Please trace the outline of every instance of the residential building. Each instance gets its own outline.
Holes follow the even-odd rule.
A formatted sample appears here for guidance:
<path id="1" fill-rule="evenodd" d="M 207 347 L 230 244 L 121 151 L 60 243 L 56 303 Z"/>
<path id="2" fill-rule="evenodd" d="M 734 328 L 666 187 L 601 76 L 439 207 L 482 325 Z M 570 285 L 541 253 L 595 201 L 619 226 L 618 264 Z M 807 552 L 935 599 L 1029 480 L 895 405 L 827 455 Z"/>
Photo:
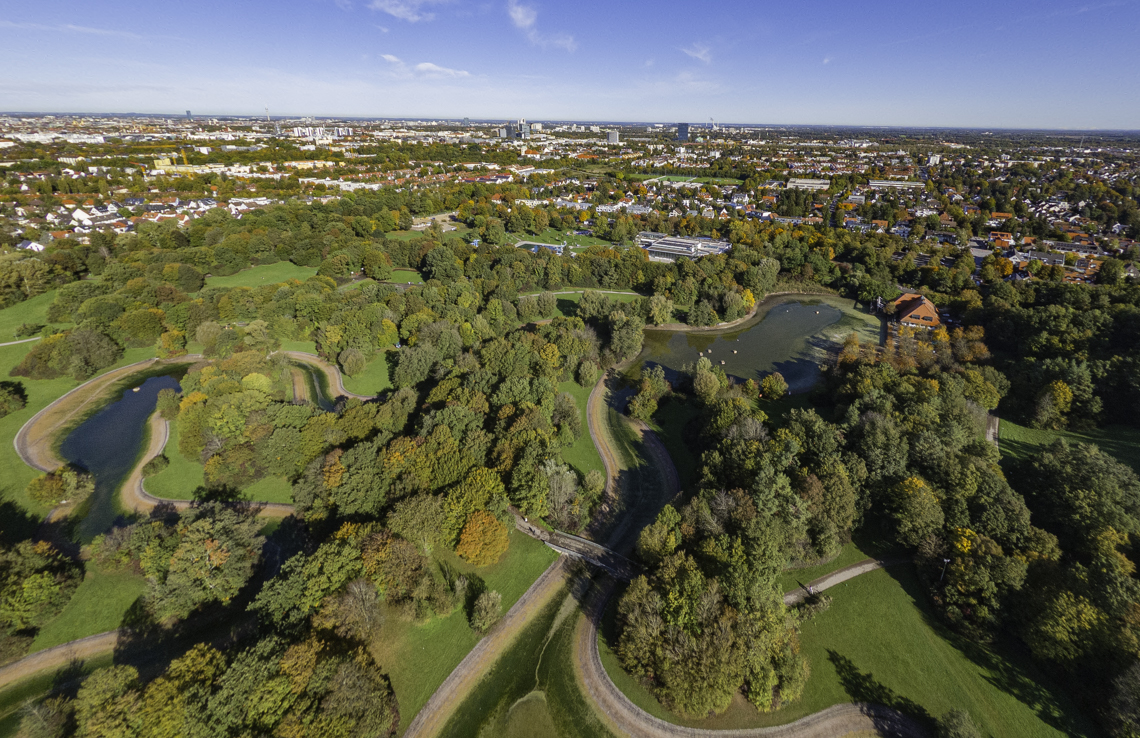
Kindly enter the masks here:
<path id="1" fill-rule="evenodd" d="M 924 296 L 916 294 L 904 294 L 894 302 L 897 320 L 903 325 L 931 329 L 941 326 L 941 321 L 936 307 Z"/>

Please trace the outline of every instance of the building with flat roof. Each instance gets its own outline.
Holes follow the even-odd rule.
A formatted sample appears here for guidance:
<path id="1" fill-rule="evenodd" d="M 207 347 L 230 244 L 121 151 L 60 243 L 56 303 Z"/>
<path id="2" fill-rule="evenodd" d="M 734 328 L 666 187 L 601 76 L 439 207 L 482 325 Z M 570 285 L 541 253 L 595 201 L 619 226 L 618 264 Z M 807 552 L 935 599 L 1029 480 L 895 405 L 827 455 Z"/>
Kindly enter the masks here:
<path id="1" fill-rule="evenodd" d="M 725 253 L 731 249 L 731 244 L 727 241 L 721 241 L 709 239 L 674 236 L 651 232 L 640 232 L 637 237 L 637 245 L 646 251 L 650 259 L 660 261 L 675 261 L 682 257 L 694 260 L 703 256 L 721 254 Z"/>
<path id="2" fill-rule="evenodd" d="M 618 144 L 620 141 L 620 136 L 618 131 L 607 131 L 607 144 Z"/>
<path id="3" fill-rule="evenodd" d="M 925 182 L 882 180 L 870 180 L 867 186 L 871 189 L 925 189 Z"/>
<path id="4" fill-rule="evenodd" d="M 820 179 L 790 178 L 786 185 L 788 189 L 812 190 L 821 191 L 829 189 L 831 180 Z"/>
<path id="5" fill-rule="evenodd" d="M 679 123 L 677 127 L 677 141 L 689 141 L 689 123 Z"/>

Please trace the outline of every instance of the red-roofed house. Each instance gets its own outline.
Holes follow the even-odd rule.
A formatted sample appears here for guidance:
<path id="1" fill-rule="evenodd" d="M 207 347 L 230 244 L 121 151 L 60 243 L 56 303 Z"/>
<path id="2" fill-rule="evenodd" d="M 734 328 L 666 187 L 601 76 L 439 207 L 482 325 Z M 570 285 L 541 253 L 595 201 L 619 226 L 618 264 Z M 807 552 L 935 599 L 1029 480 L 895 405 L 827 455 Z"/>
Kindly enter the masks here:
<path id="1" fill-rule="evenodd" d="M 937 310 L 932 302 L 923 296 L 916 294 L 905 294 L 894 302 L 897 318 L 901 324 L 916 327 L 921 327 L 932 329 L 940 326 L 941 322 Z"/>

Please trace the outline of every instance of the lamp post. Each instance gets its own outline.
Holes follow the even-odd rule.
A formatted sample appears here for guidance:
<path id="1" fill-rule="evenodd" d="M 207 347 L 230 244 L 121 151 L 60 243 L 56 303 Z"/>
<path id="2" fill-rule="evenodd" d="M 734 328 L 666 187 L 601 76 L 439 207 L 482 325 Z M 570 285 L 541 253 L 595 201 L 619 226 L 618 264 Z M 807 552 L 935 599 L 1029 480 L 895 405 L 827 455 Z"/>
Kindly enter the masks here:
<path id="1" fill-rule="evenodd" d="M 946 569 L 950 560 L 951 559 L 945 558 L 944 559 L 944 568 L 941 576 L 939 582 L 941 582 L 944 577 Z"/>

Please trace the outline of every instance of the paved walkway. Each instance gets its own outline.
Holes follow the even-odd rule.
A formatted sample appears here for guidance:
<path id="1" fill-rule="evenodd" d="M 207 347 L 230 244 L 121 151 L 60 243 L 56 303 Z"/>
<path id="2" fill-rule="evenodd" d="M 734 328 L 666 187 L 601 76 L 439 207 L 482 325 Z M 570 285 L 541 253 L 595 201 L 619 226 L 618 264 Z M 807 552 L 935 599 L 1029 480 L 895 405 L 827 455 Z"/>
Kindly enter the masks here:
<path id="1" fill-rule="evenodd" d="M 752 729 L 716 730 L 684 727 L 661 720 L 638 707 L 616 687 L 601 662 L 598 641 L 598 625 L 616 586 L 615 580 L 607 579 L 589 604 L 578 630 L 574 654 L 574 667 L 589 698 L 618 734 L 643 738 L 828 738 L 866 732 L 900 738 L 926 738 L 927 733 L 917 722 L 885 706 L 859 703 L 835 705 L 786 725 Z M 816 592 L 896 562 L 868 559 L 831 573 L 809 584 Z M 785 603 L 792 604 L 801 600 L 806 594 L 801 588 L 785 594 Z"/>

